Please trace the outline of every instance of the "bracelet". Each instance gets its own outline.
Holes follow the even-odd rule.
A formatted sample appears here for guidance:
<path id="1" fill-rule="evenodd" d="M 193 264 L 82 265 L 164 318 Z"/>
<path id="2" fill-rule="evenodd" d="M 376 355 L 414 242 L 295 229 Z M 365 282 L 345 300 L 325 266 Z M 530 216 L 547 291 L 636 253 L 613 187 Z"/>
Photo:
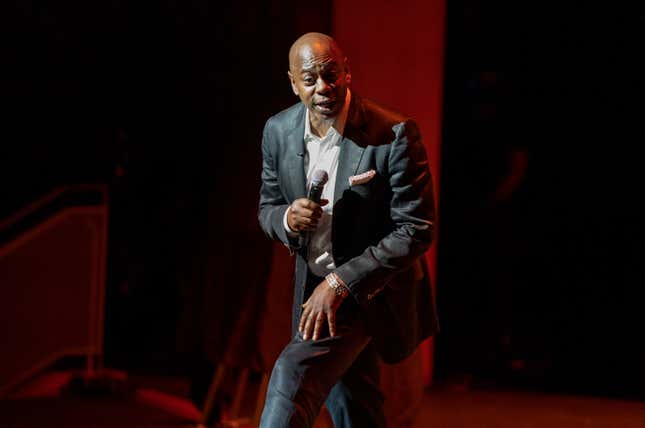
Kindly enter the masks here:
<path id="1" fill-rule="evenodd" d="M 332 288 L 337 296 L 341 296 L 342 298 L 346 298 L 349 293 L 347 287 L 341 284 L 334 273 L 329 273 L 325 278 L 330 287 Z"/>

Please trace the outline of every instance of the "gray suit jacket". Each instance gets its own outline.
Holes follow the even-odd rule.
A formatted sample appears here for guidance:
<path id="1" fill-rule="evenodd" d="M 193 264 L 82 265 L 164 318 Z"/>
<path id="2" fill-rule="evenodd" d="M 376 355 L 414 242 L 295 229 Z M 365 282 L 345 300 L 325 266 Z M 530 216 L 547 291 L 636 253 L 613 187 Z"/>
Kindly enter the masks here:
<path id="1" fill-rule="evenodd" d="M 358 302 L 370 333 L 384 361 L 390 363 L 400 361 L 414 351 L 419 342 L 439 330 L 427 267 L 423 255 L 433 240 L 434 205 L 431 176 L 424 148 L 415 122 L 352 93 L 347 123 L 341 145 L 334 197 L 332 228 L 332 249 L 337 273 L 349 287 L 351 295 Z M 305 153 L 304 135 L 305 105 L 299 103 L 270 118 L 264 128 L 262 145 L 263 161 L 259 208 L 259 222 L 267 235 L 284 243 L 296 257 L 293 324 L 294 334 L 297 324 L 296 314 L 301 301 L 308 271 L 306 248 L 301 248 L 296 240 L 290 240 L 283 226 L 283 215 L 291 202 L 306 195 L 303 152 Z M 374 178 L 363 184 L 350 186 L 348 178 L 370 170 L 376 170 Z"/>

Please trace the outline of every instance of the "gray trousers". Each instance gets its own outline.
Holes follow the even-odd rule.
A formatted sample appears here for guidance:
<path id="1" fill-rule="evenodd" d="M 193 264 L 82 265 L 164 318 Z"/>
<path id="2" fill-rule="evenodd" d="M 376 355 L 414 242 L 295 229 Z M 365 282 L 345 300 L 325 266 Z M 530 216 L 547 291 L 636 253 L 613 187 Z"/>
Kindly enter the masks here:
<path id="1" fill-rule="evenodd" d="M 284 349 L 275 363 L 268 386 L 267 396 L 260 424 L 261 428 L 312 427 L 324 402 L 336 428 L 386 427 L 383 409 L 383 396 L 379 388 L 379 357 L 371 342 L 371 337 L 367 335 L 364 323 L 359 313 L 357 304 L 348 297 L 337 310 L 337 336 L 330 337 L 327 330 L 321 339 L 304 341 L 299 332 L 294 332 L 293 339 Z M 305 301 L 322 278 L 310 277 L 305 293 Z M 301 302 L 293 302 L 299 306 Z"/>

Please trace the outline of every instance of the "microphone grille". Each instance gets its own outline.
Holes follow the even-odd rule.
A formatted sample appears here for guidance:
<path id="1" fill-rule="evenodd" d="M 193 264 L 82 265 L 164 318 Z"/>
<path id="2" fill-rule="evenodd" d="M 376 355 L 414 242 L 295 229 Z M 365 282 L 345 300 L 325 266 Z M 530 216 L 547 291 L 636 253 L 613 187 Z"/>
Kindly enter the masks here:
<path id="1" fill-rule="evenodd" d="M 318 186 L 326 184 L 328 180 L 328 175 L 326 171 L 322 170 L 315 170 L 312 175 L 311 184 L 312 185 L 314 185 Z"/>

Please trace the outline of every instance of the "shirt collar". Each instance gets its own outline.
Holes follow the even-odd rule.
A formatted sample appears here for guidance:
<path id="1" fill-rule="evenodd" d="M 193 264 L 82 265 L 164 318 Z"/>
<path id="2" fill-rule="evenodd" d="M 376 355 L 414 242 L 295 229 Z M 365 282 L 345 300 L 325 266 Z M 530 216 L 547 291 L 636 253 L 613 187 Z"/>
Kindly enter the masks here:
<path id="1" fill-rule="evenodd" d="M 332 132 L 338 133 L 339 135 L 343 135 L 348 115 L 349 107 L 351 99 L 351 93 L 348 87 L 343 107 L 339 114 L 336 117 L 332 125 L 325 136 L 319 137 L 312 133 L 311 129 L 309 109 L 306 107 L 304 139 L 306 141 L 310 141 L 314 139 L 321 139 L 333 135 Z"/>

